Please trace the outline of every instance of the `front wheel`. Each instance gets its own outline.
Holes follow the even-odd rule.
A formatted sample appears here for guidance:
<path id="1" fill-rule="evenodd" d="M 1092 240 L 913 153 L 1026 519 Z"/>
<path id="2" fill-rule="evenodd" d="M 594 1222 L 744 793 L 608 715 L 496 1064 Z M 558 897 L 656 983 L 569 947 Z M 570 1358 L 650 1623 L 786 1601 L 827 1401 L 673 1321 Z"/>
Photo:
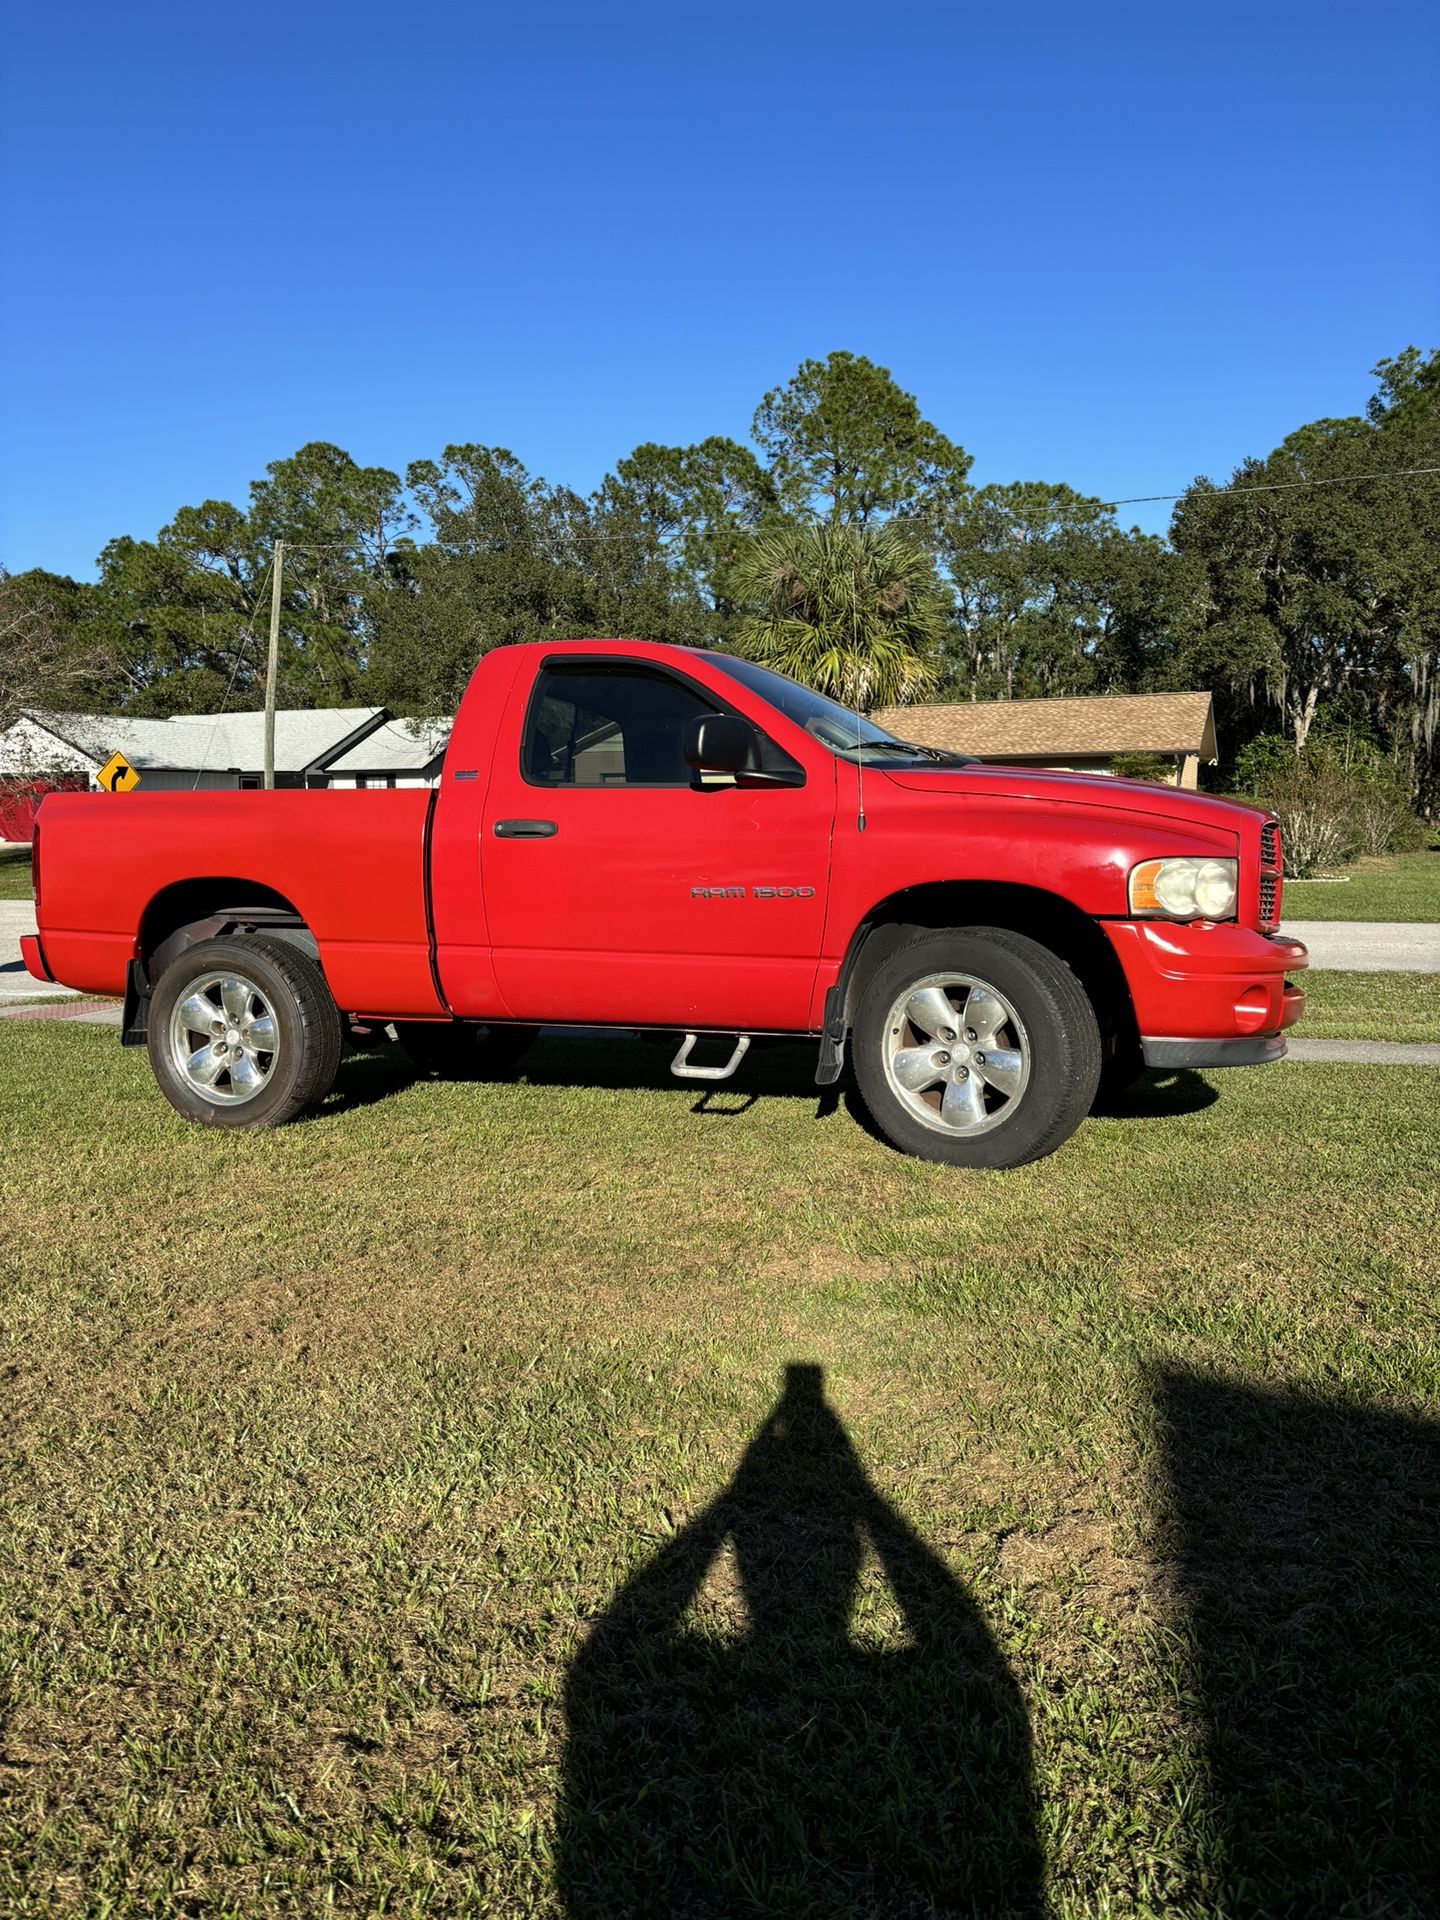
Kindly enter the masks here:
<path id="1" fill-rule="evenodd" d="M 876 1125 L 894 1145 L 921 1158 L 976 1168 L 1010 1168 L 1051 1153 L 1074 1132 L 1093 1104 L 1102 1064 L 1099 1029 L 1090 999 L 1066 964 L 1039 943 L 1003 928 L 924 932 L 889 956 L 866 986 L 854 1025 L 852 1053 L 859 1091 Z"/>

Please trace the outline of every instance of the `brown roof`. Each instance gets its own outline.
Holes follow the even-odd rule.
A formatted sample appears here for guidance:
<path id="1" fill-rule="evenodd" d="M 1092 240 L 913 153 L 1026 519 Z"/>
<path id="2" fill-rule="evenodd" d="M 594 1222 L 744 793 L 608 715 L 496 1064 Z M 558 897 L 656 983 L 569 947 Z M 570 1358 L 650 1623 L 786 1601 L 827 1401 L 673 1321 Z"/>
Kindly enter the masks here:
<path id="1" fill-rule="evenodd" d="M 1132 752 L 1193 753 L 1208 761 L 1216 757 L 1212 696 L 1207 691 L 1142 695 L 1108 695 L 890 707 L 872 714 L 873 721 L 901 738 L 924 745 L 996 759 L 1107 755 Z"/>

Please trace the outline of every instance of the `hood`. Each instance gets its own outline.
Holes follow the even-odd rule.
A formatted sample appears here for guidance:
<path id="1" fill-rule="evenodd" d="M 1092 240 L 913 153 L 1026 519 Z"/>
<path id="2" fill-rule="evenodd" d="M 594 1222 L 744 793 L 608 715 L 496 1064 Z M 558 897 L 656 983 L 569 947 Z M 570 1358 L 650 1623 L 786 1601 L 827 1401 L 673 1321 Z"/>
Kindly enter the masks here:
<path id="1" fill-rule="evenodd" d="M 1043 802 L 1051 805 L 1092 807 L 1110 812 L 1158 817 L 1177 825 L 1205 826 L 1237 834 L 1267 815 L 1247 804 L 1189 790 L 1115 777 L 977 763 L 951 769 L 922 767 L 884 771 L 884 778 L 899 787 L 925 793 Z"/>

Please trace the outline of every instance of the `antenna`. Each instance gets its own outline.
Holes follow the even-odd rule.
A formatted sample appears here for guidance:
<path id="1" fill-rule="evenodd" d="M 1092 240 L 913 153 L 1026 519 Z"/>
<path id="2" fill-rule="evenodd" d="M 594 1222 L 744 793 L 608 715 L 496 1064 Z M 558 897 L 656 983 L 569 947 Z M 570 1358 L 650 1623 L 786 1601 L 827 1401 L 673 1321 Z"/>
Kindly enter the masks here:
<path id="1" fill-rule="evenodd" d="M 857 817 L 857 831 L 864 834 L 866 827 L 863 786 L 863 744 L 861 738 L 861 717 L 857 703 L 854 713 L 856 724 L 856 751 L 858 812 Z"/>
<path id="2" fill-rule="evenodd" d="M 851 609 L 852 625 L 852 660 L 857 664 L 851 684 L 855 698 L 853 704 L 856 727 L 857 805 L 857 831 L 863 834 L 866 829 L 863 784 L 863 745 L 861 735 L 862 724 L 859 706 L 860 676 L 858 671 L 859 637 L 860 554 L 856 550 L 854 586 Z"/>
<path id="3" fill-rule="evenodd" d="M 276 685 L 278 677 L 278 647 L 281 615 L 285 542 L 276 538 L 272 558 L 272 590 L 264 707 L 263 788 L 274 789 L 274 753 L 276 698 Z"/>

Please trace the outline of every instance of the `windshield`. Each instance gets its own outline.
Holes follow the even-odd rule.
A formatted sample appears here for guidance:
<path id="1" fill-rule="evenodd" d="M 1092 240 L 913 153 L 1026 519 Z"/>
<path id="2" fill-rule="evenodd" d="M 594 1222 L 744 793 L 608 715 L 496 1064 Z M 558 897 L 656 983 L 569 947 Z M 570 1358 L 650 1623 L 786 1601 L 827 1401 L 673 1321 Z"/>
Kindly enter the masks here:
<path id="1" fill-rule="evenodd" d="M 953 765 L 970 764 L 968 757 L 902 741 L 851 709 L 783 675 L 749 661 L 717 652 L 707 652 L 704 658 L 768 702 L 840 756 L 852 760 L 906 762 L 927 761 Z"/>

